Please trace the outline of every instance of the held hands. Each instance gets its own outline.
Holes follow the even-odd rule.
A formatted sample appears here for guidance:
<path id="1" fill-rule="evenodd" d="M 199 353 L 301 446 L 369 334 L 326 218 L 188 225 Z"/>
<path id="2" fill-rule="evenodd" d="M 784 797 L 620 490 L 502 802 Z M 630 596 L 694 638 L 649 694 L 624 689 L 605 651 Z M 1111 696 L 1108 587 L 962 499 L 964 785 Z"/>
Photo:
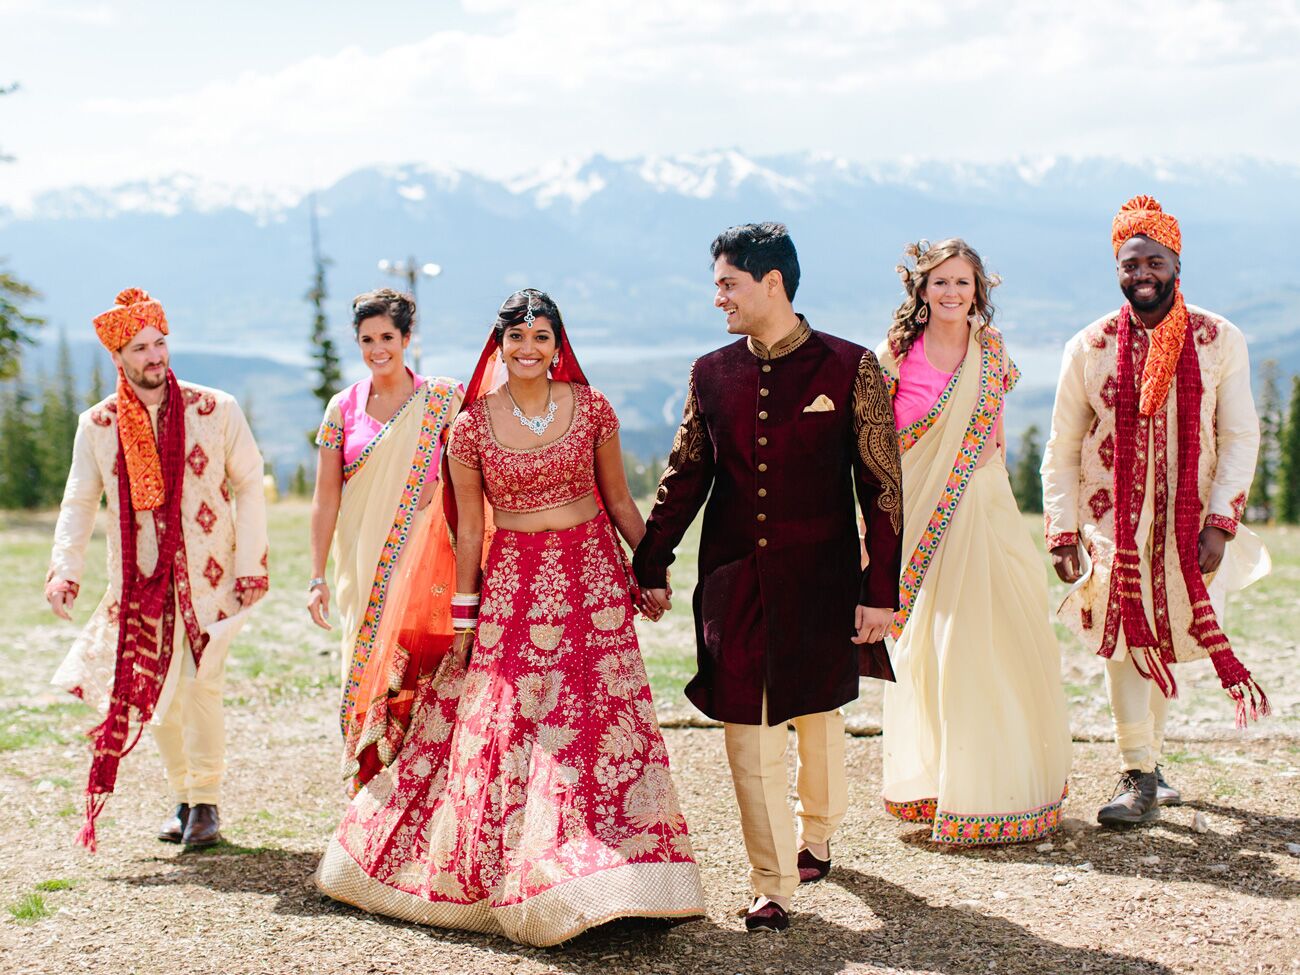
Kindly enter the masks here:
<path id="1" fill-rule="evenodd" d="M 312 621 L 319 627 L 326 630 L 331 630 L 333 626 L 328 622 L 329 612 L 330 591 L 327 583 L 321 582 L 311 588 L 307 606 Z"/>
<path id="2" fill-rule="evenodd" d="M 44 590 L 44 595 L 54 614 L 61 619 L 70 620 L 72 608 L 76 598 L 76 593 L 74 584 L 68 580 L 55 576 L 51 573 L 47 578 Z"/>
<path id="3" fill-rule="evenodd" d="M 671 609 L 671 599 L 672 591 L 670 586 L 662 588 L 642 589 L 639 609 L 646 618 L 652 621 L 658 621 L 664 613 Z"/>
<path id="4" fill-rule="evenodd" d="M 452 655 L 456 666 L 463 671 L 467 668 L 474 639 L 474 633 L 471 629 L 457 632 L 453 638 Z"/>
<path id="5" fill-rule="evenodd" d="M 870 607 L 858 605 L 855 612 L 855 620 L 856 634 L 851 638 L 851 642 L 858 645 L 878 642 L 883 639 L 892 623 L 894 612 L 892 608 Z"/>
<path id="6" fill-rule="evenodd" d="M 1077 544 L 1072 544 L 1053 547 L 1050 552 L 1053 567 L 1059 579 L 1064 583 L 1073 584 L 1081 577 L 1082 571 L 1078 548 Z"/>
<path id="7" fill-rule="evenodd" d="M 1226 531 L 1215 526 L 1207 526 L 1199 533 L 1198 548 L 1198 562 L 1201 572 L 1205 574 L 1213 573 L 1219 568 L 1225 553 L 1226 545 L 1231 537 Z"/>

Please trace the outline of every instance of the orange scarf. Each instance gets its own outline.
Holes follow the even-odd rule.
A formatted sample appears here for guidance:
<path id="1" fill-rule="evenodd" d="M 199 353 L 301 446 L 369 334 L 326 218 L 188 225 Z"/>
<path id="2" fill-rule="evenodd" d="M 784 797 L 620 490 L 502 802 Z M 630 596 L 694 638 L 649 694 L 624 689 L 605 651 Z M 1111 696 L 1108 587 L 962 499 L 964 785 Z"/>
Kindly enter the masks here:
<path id="1" fill-rule="evenodd" d="M 1140 381 L 1139 409 L 1143 416 L 1152 416 L 1163 406 L 1174 381 L 1188 328 L 1188 313 L 1180 288 L 1176 282 L 1174 302 L 1168 314 L 1150 333 L 1151 343 Z"/>

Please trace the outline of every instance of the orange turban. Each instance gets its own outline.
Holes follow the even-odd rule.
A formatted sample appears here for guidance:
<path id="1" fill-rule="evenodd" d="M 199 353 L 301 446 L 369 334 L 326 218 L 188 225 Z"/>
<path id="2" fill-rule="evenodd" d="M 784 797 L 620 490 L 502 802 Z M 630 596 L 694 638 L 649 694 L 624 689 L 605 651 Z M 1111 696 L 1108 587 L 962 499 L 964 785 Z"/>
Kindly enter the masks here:
<path id="1" fill-rule="evenodd" d="M 1140 195 L 1134 197 L 1124 204 L 1113 220 L 1112 231 L 1112 242 L 1116 256 L 1125 242 L 1135 236 L 1149 237 L 1177 254 L 1181 254 L 1181 234 L 1177 219 L 1163 211 L 1160 204 L 1150 196 Z"/>
<path id="2" fill-rule="evenodd" d="M 117 352 L 146 327 L 155 327 L 165 335 L 169 332 L 162 305 L 142 289 L 128 288 L 118 293 L 114 307 L 94 318 L 93 322 L 98 339 L 111 352 Z"/>

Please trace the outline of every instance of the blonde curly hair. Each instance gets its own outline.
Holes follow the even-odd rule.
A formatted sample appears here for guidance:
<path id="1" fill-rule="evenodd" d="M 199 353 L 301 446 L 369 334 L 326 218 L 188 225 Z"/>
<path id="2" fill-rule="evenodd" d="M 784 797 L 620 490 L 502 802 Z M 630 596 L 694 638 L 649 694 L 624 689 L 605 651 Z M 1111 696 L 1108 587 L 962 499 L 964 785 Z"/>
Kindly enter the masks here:
<path id="1" fill-rule="evenodd" d="M 978 253 L 961 238 L 950 238 L 933 245 L 924 240 L 906 245 L 902 262 L 895 266 L 906 291 L 906 297 L 893 314 L 893 320 L 887 336 L 891 352 L 897 360 L 903 359 L 926 326 L 926 322 L 916 320 L 923 308 L 928 308 L 922 296 L 932 270 L 953 257 L 963 257 L 975 271 L 975 297 L 971 313 L 979 336 L 992 322 L 995 310 L 990 298 L 991 290 L 1002 282 L 1000 277 L 987 272 Z"/>

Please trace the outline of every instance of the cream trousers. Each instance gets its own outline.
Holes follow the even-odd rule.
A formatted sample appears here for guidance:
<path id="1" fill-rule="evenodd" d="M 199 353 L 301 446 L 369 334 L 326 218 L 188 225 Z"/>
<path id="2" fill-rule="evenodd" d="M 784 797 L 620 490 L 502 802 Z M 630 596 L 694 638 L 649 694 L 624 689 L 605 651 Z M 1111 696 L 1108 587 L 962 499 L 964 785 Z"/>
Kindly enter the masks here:
<path id="1" fill-rule="evenodd" d="M 178 674 L 172 675 L 177 684 L 161 720 L 150 725 L 162 759 L 169 787 L 175 802 L 192 804 L 218 804 L 225 770 L 225 729 L 223 703 L 225 665 L 230 639 L 212 639 L 202 654 L 202 665 L 198 672 L 179 622 L 174 654 L 179 656 Z"/>
<path id="2" fill-rule="evenodd" d="M 761 725 L 724 723 L 725 744 L 740 813 L 743 838 L 751 867 L 750 880 L 754 895 L 791 897 L 798 884 L 797 853 L 804 843 L 826 844 L 847 812 L 844 717 L 839 710 L 801 716 L 791 720 L 796 732 L 798 757 L 796 781 L 797 811 L 800 822 L 798 837 L 788 799 L 788 776 L 785 759 L 788 741 L 786 721 L 769 727 L 764 696 Z"/>
<path id="3" fill-rule="evenodd" d="M 1115 729 L 1115 739 L 1121 758 L 1121 770 L 1137 769 L 1143 772 L 1152 772 L 1161 761 L 1169 702 L 1153 681 L 1140 676 L 1129 653 L 1122 661 L 1106 660 L 1106 679 Z"/>

